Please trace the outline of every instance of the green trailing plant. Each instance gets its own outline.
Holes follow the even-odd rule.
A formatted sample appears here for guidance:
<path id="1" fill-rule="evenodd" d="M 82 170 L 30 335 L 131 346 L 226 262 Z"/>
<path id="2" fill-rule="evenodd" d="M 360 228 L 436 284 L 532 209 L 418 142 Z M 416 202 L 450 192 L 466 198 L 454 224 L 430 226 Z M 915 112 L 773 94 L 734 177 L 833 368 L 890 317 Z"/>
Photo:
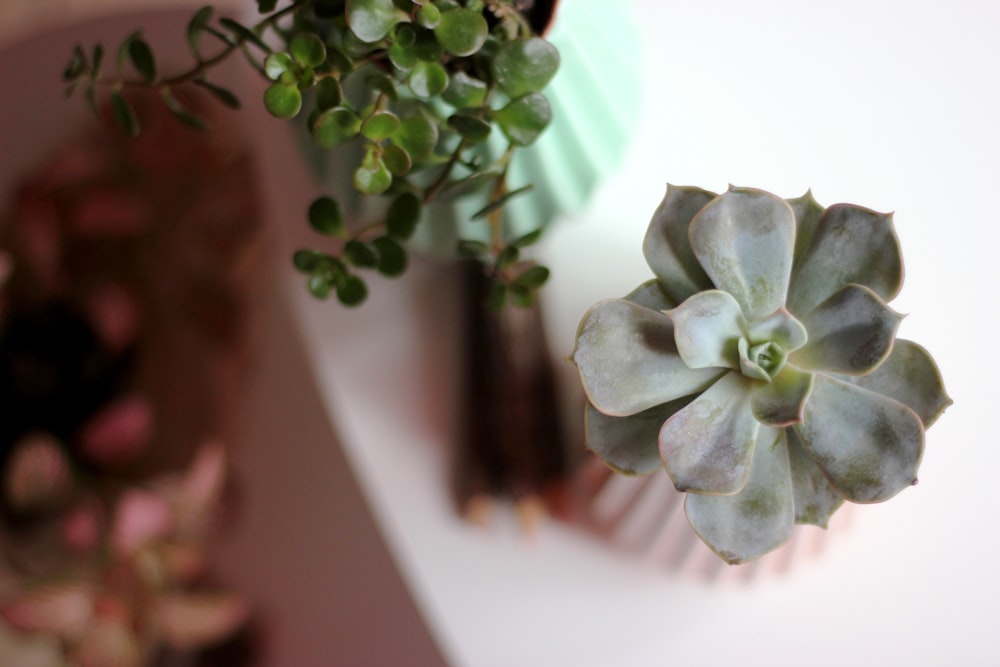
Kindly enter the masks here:
<path id="1" fill-rule="evenodd" d="M 922 346 L 894 337 L 901 316 L 886 306 L 903 284 L 902 259 L 890 216 L 852 205 L 819 206 L 810 194 L 787 201 L 760 190 L 733 188 L 720 196 L 697 188 L 670 187 L 652 219 L 643 243 L 644 256 L 655 277 L 625 297 L 598 302 L 582 319 L 573 356 L 588 398 L 586 444 L 616 470 L 628 474 L 647 474 L 664 467 L 678 490 L 686 493 L 685 510 L 693 529 L 720 557 L 733 564 L 753 559 L 784 543 L 795 522 L 824 526 L 845 500 L 863 504 L 886 500 L 916 481 L 926 430 L 950 403 L 934 360 Z"/>
<path id="2" fill-rule="evenodd" d="M 276 0 L 256 0 L 261 19 L 248 25 L 227 17 L 216 18 L 210 5 L 197 10 L 188 23 L 186 38 L 194 63 L 187 71 L 167 75 L 161 71 L 154 53 L 139 30 L 124 38 L 110 64 L 101 43 L 88 50 L 77 46 L 63 74 L 70 93 L 80 90 L 96 112 L 105 96 L 113 119 L 131 136 L 141 132 L 140 121 L 126 94 L 132 88 L 155 88 L 176 119 L 202 130 L 208 124 L 185 104 L 178 90 L 188 84 L 198 86 L 226 106 L 239 108 L 239 98 L 211 78 L 215 67 L 238 53 L 269 82 L 262 99 L 268 113 L 283 120 L 303 116 L 311 139 L 320 148 L 359 156 L 351 171 L 352 187 L 364 197 L 386 199 L 382 217 L 360 225 L 347 224 L 343 201 L 324 195 L 308 205 L 307 220 L 314 231 L 333 240 L 332 249 L 306 248 L 294 253 L 294 267 L 305 275 L 309 291 L 320 300 L 333 295 L 349 307 L 365 301 L 368 291 L 363 272 L 372 270 L 389 277 L 405 273 L 408 261 L 407 247 L 428 205 L 472 192 L 485 193 L 484 206 L 472 216 L 490 228 L 483 238 L 459 241 L 457 252 L 483 260 L 496 284 L 491 303 L 530 304 L 549 273 L 545 267 L 519 260 L 522 249 L 539 238 L 537 233 L 513 236 L 504 228 L 503 205 L 530 190 L 530 185 L 511 187 L 507 181 L 508 166 L 516 149 L 532 144 L 551 122 L 551 107 L 542 92 L 560 65 L 557 49 L 537 35 L 517 0 L 296 0 L 279 8 Z M 499 133 L 505 138 L 506 149 L 494 156 L 485 143 Z"/>

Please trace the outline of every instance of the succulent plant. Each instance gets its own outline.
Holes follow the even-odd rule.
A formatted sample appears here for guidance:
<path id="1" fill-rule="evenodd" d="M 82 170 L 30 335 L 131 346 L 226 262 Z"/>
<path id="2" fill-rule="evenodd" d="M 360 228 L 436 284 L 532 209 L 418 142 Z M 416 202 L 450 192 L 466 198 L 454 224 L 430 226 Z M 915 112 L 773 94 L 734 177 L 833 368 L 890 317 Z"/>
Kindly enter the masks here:
<path id="1" fill-rule="evenodd" d="M 678 491 L 686 492 L 685 509 L 692 528 L 720 557 L 731 563 L 745 562 L 776 548 L 787 539 L 795 522 L 824 526 L 845 500 L 860 503 L 882 502 L 915 482 L 926 430 L 951 402 L 932 357 L 920 345 L 894 337 L 902 316 L 886 305 L 900 290 L 903 274 L 899 245 L 890 216 L 845 203 L 823 208 L 809 194 L 787 201 L 759 189 L 731 188 L 721 196 L 697 188 L 669 186 L 642 242 L 645 259 L 656 277 L 623 298 L 600 301 L 582 317 L 573 354 L 587 398 L 586 433 L 588 447 L 619 473 L 649 474 L 663 465 Z"/>

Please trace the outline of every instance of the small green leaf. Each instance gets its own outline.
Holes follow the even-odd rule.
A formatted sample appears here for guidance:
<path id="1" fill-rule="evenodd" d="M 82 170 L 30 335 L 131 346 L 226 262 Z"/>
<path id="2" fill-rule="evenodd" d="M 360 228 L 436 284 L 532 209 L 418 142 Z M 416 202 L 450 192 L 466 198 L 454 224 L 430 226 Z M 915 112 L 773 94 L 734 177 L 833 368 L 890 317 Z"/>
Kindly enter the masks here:
<path id="1" fill-rule="evenodd" d="M 311 227 L 319 233 L 330 236 L 341 236 L 344 232 L 344 217 L 339 203 L 331 198 L 326 196 L 315 199 L 308 209 L 308 219 Z"/>
<path id="2" fill-rule="evenodd" d="M 396 100 L 398 96 L 394 82 L 392 78 L 386 74 L 380 72 L 369 75 L 365 80 L 366 85 L 373 90 L 385 95 L 391 99 Z"/>
<path id="3" fill-rule="evenodd" d="M 502 282 L 496 282 L 491 287 L 488 296 L 488 306 L 494 310 L 500 310 L 505 305 L 508 291 L 508 286 Z"/>
<path id="4" fill-rule="evenodd" d="M 292 259 L 294 267 L 299 271 L 303 273 L 311 273 L 323 264 L 325 256 L 319 251 L 308 249 L 300 249 L 295 252 Z"/>
<path id="5" fill-rule="evenodd" d="M 542 229 L 537 229 L 514 240 L 511 244 L 519 248 L 523 248 L 531 245 L 537 242 L 541 238 L 543 231 Z"/>
<path id="6" fill-rule="evenodd" d="M 431 98 L 441 94 L 447 88 L 449 80 L 446 70 L 439 63 L 421 61 L 414 66 L 408 79 L 408 86 L 414 94 L 422 98 Z"/>
<path id="7" fill-rule="evenodd" d="M 397 238 L 406 240 L 411 237 L 420 219 L 421 205 L 420 199 L 412 193 L 403 193 L 396 197 L 390 205 L 386 215 L 386 226 L 388 233 Z"/>
<path id="8" fill-rule="evenodd" d="M 295 117 L 301 109 L 302 103 L 301 93 L 296 86 L 277 83 L 265 89 L 264 100 L 265 107 L 270 114 L 276 117 L 285 119 Z"/>
<path id="9" fill-rule="evenodd" d="M 395 6 L 393 0 L 348 0 L 346 8 L 347 23 L 352 33 L 363 42 L 372 43 L 380 40 L 385 37 L 401 18 L 400 13 Z"/>
<path id="10" fill-rule="evenodd" d="M 289 69 L 293 64 L 292 58 L 288 53 L 280 52 L 273 52 L 266 57 L 264 63 L 264 70 L 267 77 L 274 81 L 278 81 Z"/>
<path id="11" fill-rule="evenodd" d="M 491 71 L 495 81 L 511 98 L 517 98 L 527 94 L 541 91 L 553 77 L 559 66 L 559 54 L 555 47 L 540 37 L 533 37 L 507 42 L 500 47 L 491 62 Z"/>
<path id="12" fill-rule="evenodd" d="M 533 184 L 530 184 L 506 193 L 492 201 L 484 207 L 473 214 L 470 219 L 474 220 L 484 218 L 493 212 L 501 208 L 512 198 L 530 191 L 534 188 Z"/>
<path id="13" fill-rule="evenodd" d="M 367 169 L 364 167 L 360 167 L 354 172 L 353 181 L 354 187 L 363 194 L 370 195 L 377 195 L 386 191 L 392 183 L 392 174 L 384 164 L 380 160 L 375 170 Z"/>
<path id="14" fill-rule="evenodd" d="M 218 100 L 225 105 L 233 109 L 241 109 L 241 104 L 238 98 L 230 90 L 209 82 L 207 80 L 199 78 L 194 81 L 194 83 L 204 88 Z"/>
<path id="15" fill-rule="evenodd" d="M 408 262 L 406 251 L 399 242 L 387 236 L 384 236 L 374 239 L 373 244 L 378 253 L 378 260 L 377 267 L 378 272 L 386 276 L 393 277 L 398 276 L 405 272 Z"/>
<path id="16" fill-rule="evenodd" d="M 444 48 L 437 39 L 432 30 L 420 30 L 412 47 L 419 60 L 423 61 L 436 63 L 441 61 L 444 55 Z"/>
<path id="17" fill-rule="evenodd" d="M 395 67 L 402 71 L 408 71 L 414 67 L 418 62 L 418 58 L 415 50 L 411 47 L 405 47 L 398 44 L 394 44 L 389 47 L 388 52 L 389 59 Z"/>
<path id="18" fill-rule="evenodd" d="M 87 67 L 87 59 L 82 47 L 78 45 L 74 47 L 72 56 L 63 73 L 63 81 L 70 81 L 81 75 Z"/>
<path id="19" fill-rule="evenodd" d="M 208 127 L 204 120 L 190 112 L 173 94 L 169 87 L 164 86 L 160 89 L 160 93 L 163 100 L 168 109 L 178 120 L 192 128 L 202 131 L 207 131 Z"/>
<path id="20" fill-rule="evenodd" d="M 420 161 L 429 156 L 438 140 L 438 127 L 422 115 L 415 115 L 402 120 L 400 127 L 392 134 L 392 139 L 395 144 L 407 152 L 413 161 Z"/>
<path id="21" fill-rule="evenodd" d="M 461 257 L 473 259 L 481 257 L 489 252 L 490 248 L 487 244 L 480 241 L 464 239 L 460 239 L 456 246 L 456 253 Z"/>
<path id="22" fill-rule="evenodd" d="M 459 56 L 468 56 L 474 54 L 481 48 L 487 37 L 489 28 L 486 20 L 480 13 L 464 8 L 460 8 L 444 12 L 441 16 L 439 23 L 434 29 L 434 34 L 445 50 L 450 53 Z"/>
<path id="23" fill-rule="evenodd" d="M 494 117 L 504 133 L 513 144 L 521 146 L 527 146 L 533 143 L 550 122 L 551 118 L 551 108 L 546 98 L 541 93 L 530 93 L 513 101 L 503 108 L 493 113 Z"/>
<path id="24" fill-rule="evenodd" d="M 394 45 L 406 48 L 411 46 L 415 43 L 416 37 L 416 33 L 412 26 L 408 24 L 398 24 L 393 32 L 392 40 Z"/>
<path id="25" fill-rule="evenodd" d="M 93 48 L 90 69 L 91 77 L 94 78 L 99 77 L 103 60 L 104 50 L 102 43 L 96 43 Z"/>
<path id="26" fill-rule="evenodd" d="M 348 275 L 337 287 L 337 296 L 339 300 L 343 305 L 352 307 L 360 304 L 367 298 L 368 292 L 367 287 L 363 280 L 357 276 L 353 275 Z"/>
<path id="27" fill-rule="evenodd" d="M 449 127 L 457 132 L 469 143 L 478 143 L 486 140 L 489 136 L 491 129 L 491 124 L 478 117 L 469 114 L 457 113 L 448 118 L 447 123 Z"/>
<path id="28" fill-rule="evenodd" d="M 191 50 L 200 60 L 199 47 L 201 37 L 212 16 L 214 10 L 212 6 L 204 6 L 193 15 L 187 26 L 187 41 Z"/>
<path id="29" fill-rule="evenodd" d="M 514 286 L 522 286 L 532 289 L 536 289 L 542 286 L 548 279 L 550 275 L 550 270 L 543 266 L 536 265 L 529 268 L 523 273 L 517 277 L 514 282 Z"/>
<path id="30" fill-rule="evenodd" d="M 360 268 L 368 268 L 375 267 L 378 262 L 378 257 L 373 247 L 357 239 L 352 239 L 347 242 L 344 247 L 343 252 L 344 257 L 353 265 Z"/>
<path id="31" fill-rule="evenodd" d="M 340 106 L 343 102 L 343 94 L 342 87 L 338 79 L 331 77 L 325 77 L 320 79 L 316 86 L 316 101 L 317 109 L 324 111 Z"/>
<path id="32" fill-rule="evenodd" d="M 373 141 L 380 141 L 389 137 L 398 129 L 401 123 L 399 119 L 394 113 L 387 112 L 377 112 L 364 121 L 361 130 L 362 134 L 367 138 Z"/>
<path id="33" fill-rule="evenodd" d="M 134 138 L 138 136 L 140 131 L 140 127 L 132 107 L 119 92 L 113 92 L 110 96 L 110 101 L 112 113 L 115 121 L 128 135 Z"/>
<path id="34" fill-rule="evenodd" d="M 497 258 L 496 263 L 498 268 L 507 268 L 517 262 L 520 256 L 519 249 L 515 246 L 508 246 L 502 249 Z"/>
<path id="35" fill-rule="evenodd" d="M 136 39 L 140 39 L 142 34 L 142 30 L 136 30 L 127 36 L 120 45 L 117 52 L 117 65 L 120 72 L 130 60 L 130 50 L 131 42 Z"/>
<path id="36" fill-rule="evenodd" d="M 361 120 L 351 111 L 343 107 L 335 107 L 321 113 L 316 119 L 312 128 L 312 138 L 317 145 L 323 148 L 329 148 L 348 141 L 358 134 L 361 128 Z"/>
<path id="37" fill-rule="evenodd" d="M 239 41 L 248 42 L 256 46 L 263 51 L 267 53 L 271 53 L 271 48 L 254 32 L 249 28 L 232 19 L 223 17 L 219 19 L 219 24 L 231 32 Z"/>
<path id="38" fill-rule="evenodd" d="M 443 99 L 454 107 L 464 109 L 481 107 L 485 104 L 488 88 L 486 83 L 460 71 L 451 76 L 448 87 L 442 95 Z"/>
<path id="39" fill-rule="evenodd" d="M 441 11 L 433 4 L 428 3 L 422 5 L 416 14 L 417 22 L 422 26 L 429 29 L 433 29 L 438 26 L 441 21 L 442 17 Z"/>
<path id="40" fill-rule="evenodd" d="M 528 286 L 518 284 L 510 285 L 509 293 L 514 305 L 518 307 L 530 307 L 535 303 L 537 295 L 536 290 Z"/>
<path id="41" fill-rule="evenodd" d="M 308 291 L 315 297 L 319 299 L 324 300 L 329 297 L 331 285 L 329 277 L 324 273 L 316 273 L 309 276 L 307 283 Z"/>
<path id="42" fill-rule="evenodd" d="M 155 61 L 152 51 L 147 43 L 142 39 L 137 37 L 129 41 L 128 52 L 130 61 L 143 80 L 148 83 L 152 82 L 156 79 L 157 73 Z"/>
<path id="43" fill-rule="evenodd" d="M 277 5 L 277 0 L 257 0 L 258 12 L 262 14 L 266 14 L 274 11 Z"/>
<path id="44" fill-rule="evenodd" d="M 412 161 L 409 155 L 405 150 L 394 144 L 390 144 L 383 149 L 382 159 L 389 171 L 395 176 L 402 176 L 409 172 L 412 167 Z"/>
<path id="45" fill-rule="evenodd" d="M 307 32 L 302 32 L 294 35 L 289 46 L 289 52 L 296 61 L 305 66 L 310 67 L 317 67 L 323 64 L 326 59 L 326 48 L 324 42 L 315 34 Z"/>

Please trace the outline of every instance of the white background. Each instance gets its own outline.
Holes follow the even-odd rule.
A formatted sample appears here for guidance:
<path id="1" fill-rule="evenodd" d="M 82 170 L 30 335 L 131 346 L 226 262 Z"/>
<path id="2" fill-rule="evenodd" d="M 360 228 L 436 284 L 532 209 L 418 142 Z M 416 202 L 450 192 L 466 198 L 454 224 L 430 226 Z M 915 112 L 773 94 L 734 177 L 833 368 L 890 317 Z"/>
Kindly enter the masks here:
<path id="1" fill-rule="evenodd" d="M 1000 86 L 1000 4 L 982 2 L 806 2 L 637 0 L 633 5 L 645 48 L 643 102 L 635 111 L 635 132 L 623 162 L 580 217 L 560 222 L 544 246 L 555 275 L 547 293 L 553 346 L 567 354 L 579 315 L 598 298 L 619 295 L 649 276 L 639 251 L 643 231 L 668 182 L 722 191 L 728 183 L 758 187 L 792 198 L 810 188 L 822 204 L 846 201 L 894 213 L 908 276 L 894 308 L 908 314 L 899 335 L 918 341 L 935 355 L 955 404 L 929 432 L 919 485 L 883 505 L 857 508 L 847 530 L 832 536 L 823 552 L 785 573 L 722 586 L 671 573 L 655 561 L 618 551 L 572 528 L 551 521 L 530 544 L 503 522 L 492 531 L 474 530 L 456 519 L 443 488 L 447 458 L 442 441 L 447 425 L 448 336 L 425 328 L 446 320 L 432 269 L 417 269 L 409 282 L 377 285 L 370 305 L 355 313 L 314 306 L 293 276 L 287 286 L 309 357 L 320 371 L 320 389 L 348 458 L 414 600 L 448 663 L 460 667 L 545 667 L 707 665 L 994 665 L 1000 661 L 994 635 L 1000 579 L 996 571 L 999 450 L 996 440 L 997 262 Z M 248 477 L 249 532 L 263 527 L 252 515 L 265 503 L 294 538 L 280 542 L 264 534 L 238 537 L 228 556 L 234 576 L 288 615 L 273 633 L 280 646 L 269 664 L 327 665 L 339 648 L 323 643 L 323 628 L 346 622 L 356 612 L 334 593 L 305 603 L 309 592 L 282 585 L 299 572 L 322 575 L 332 555 L 355 547 L 352 536 L 329 524 L 329 503 L 345 503 L 338 490 L 323 488 L 325 458 L 306 459 L 334 442 L 275 444 L 271 456 L 299 462 L 311 477 L 252 479 L 277 469 L 266 456 L 236 463 Z M 268 189 L 277 211 L 314 193 L 295 190 L 296 164 L 286 136 L 273 130 L 260 149 L 270 157 Z M 408 641 L 390 626 L 372 629 L 369 648 L 342 649 L 345 655 L 380 655 L 378 644 Z M 294 632 L 305 625 L 318 630 L 308 637 Z M 7 110 L 17 100 L 3 90 Z M 626 5 L 606 2 L 607 12 Z"/>

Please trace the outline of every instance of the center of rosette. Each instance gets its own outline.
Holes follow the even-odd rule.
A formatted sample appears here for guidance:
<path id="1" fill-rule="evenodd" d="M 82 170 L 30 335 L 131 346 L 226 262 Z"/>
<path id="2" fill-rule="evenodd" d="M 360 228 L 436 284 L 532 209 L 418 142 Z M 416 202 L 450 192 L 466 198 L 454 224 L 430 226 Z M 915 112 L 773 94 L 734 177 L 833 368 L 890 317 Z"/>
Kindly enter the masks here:
<path id="1" fill-rule="evenodd" d="M 741 337 L 738 342 L 738 347 L 741 373 L 748 377 L 769 382 L 780 372 L 784 365 L 788 354 L 778 343 L 770 341 L 751 343 L 746 337 Z"/>

